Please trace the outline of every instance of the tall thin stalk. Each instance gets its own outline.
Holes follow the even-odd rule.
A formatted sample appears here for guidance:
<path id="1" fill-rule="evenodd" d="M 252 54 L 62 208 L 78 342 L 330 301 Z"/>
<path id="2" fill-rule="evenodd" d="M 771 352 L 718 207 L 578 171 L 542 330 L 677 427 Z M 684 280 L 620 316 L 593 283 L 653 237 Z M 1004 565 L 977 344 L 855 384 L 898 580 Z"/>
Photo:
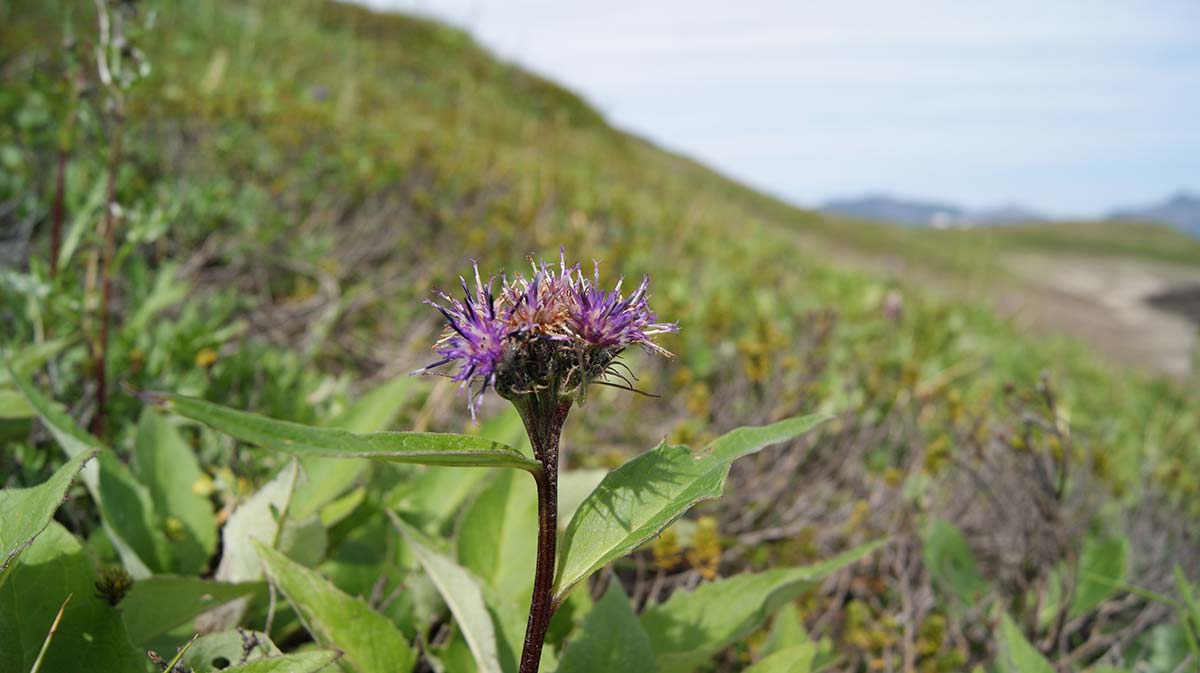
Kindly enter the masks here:
<path id="1" fill-rule="evenodd" d="M 557 607 L 554 603 L 553 590 L 557 543 L 557 486 L 559 447 L 562 428 L 571 407 L 571 397 L 559 397 L 556 390 L 545 390 L 512 400 L 524 422 L 536 459 L 542 463 L 542 469 L 534 475 L 537 488 L 538 508 L 538 529 L 535 574 L 530 609 L 518 673 L 537 673 L 540 662 L 541 653 L 550 622 Z"/>

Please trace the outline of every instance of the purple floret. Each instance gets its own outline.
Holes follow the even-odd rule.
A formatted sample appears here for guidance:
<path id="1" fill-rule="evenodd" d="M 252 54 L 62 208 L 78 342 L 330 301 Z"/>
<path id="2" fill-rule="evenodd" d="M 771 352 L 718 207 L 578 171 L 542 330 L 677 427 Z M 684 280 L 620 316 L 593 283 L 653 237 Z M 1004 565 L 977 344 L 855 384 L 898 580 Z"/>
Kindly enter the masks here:
<path id="1" fill-rule="evenodd" d="M 507 321 L 502 313 L 497 310 L 496 301 L 491 289 L 492 281 L 485 285 L 481 280 L 475 265 L 475 288 L 473 294 L 464 278 L 460 278 L 464 293 L 462 302 L 442 292 L 438 293 L 444 303 L 425 301 L 439 310 L 447 320 L 447 329 L 433 349 L 443 358 L 413 373 L 431 373 L 433 369 L 456 362 L 459 368 L 452 375 L 445 374 L 460 383 L 460 390 L 467 389 L 470 394 L 469 406 L 473 419 L 482 401 L 482 397 L 488 388 L 495 386 L 496 374 L 506 348 L 505 338 L 509 331 Z M 479 380 L 482 384 L 477 391 L 470 391 L 473 380 Z"/>
<path id="2" fill-rule="evenodd" d="M 647 293 L 649 276 L 645 276 L 636 291 L 628 297 L 621 297 L 622 277 L 612 291 L 605 291 L 599 287 L 599 264 L 595 263 L 594 278 L 589 282 L 580 272 L 574 285 L 574 300 L 569 319 L 573 335 L 591 347 L 600 348 L 620 348 L 632 344 L 640 345 L 648 352 L 670 357 L 672 355 L 652 340 L 655 335 L 679 331 L 676 323 L 657 323 L 656 316 L 649 307 Z"/>

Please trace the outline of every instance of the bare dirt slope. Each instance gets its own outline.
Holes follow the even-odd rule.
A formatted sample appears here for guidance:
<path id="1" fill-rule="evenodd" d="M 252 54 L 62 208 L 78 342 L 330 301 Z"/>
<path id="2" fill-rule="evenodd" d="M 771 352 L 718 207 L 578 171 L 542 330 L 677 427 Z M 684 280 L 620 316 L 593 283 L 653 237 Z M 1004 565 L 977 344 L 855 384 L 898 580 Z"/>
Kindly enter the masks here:
<path id="1" fill-rule="evenodd" d="M 1002 290 L 998 300 L 1000 309 L 1013 315 L 1020 322 L 1039 332 L 1065 334 L 1089 342 L 1100 352 L 1119 362 L 1178 376 L 1186 375 L 1191 369 L 1198 324 L 1176 305 L 1156 299 L 1165 296 L 1187 295 L 1200 285 L 1200 269 L 1136 260 L 1104 257 L 1039 254 L 1021 254 L 1008 257 L 1005 263 L 1019 279 L 1018 287 Z"/>

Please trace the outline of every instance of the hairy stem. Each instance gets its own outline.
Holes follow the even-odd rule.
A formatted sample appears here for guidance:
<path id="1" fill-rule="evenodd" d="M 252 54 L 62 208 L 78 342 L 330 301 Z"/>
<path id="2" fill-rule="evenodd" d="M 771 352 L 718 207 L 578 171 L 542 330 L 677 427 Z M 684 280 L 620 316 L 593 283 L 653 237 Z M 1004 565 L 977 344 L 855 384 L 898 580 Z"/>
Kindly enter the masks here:
<path id="1" fill-rule="evenodd" d="M 546 634 L 556 607 L 553 600 L 553 581 L 555 569 L 557 538 L 557 487 L 559 444 L 563 425 L 571 406 L 570 398 L 560 398 L 552 391 L 542 391 L 512 400 L 522 417 L 536 457 L 542 464 L 542 469 L 534 474 L 537 488 L 538 506 L 538 537 L 534 585 L 523 648 L 518 673 L 537 673 Z"/>

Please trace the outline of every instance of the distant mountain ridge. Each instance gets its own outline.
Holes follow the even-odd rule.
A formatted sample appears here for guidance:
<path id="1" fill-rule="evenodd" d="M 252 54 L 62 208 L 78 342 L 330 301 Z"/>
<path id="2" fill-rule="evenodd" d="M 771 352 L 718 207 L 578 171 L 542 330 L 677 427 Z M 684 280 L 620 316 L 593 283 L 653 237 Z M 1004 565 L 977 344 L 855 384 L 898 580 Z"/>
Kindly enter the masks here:
<path id="1" fill-rule="evenodd" d="M 953 204 L 938 202 L 894 197 L 880 194 L 874 194 L 856 198 L 830 200 L 817 207 L 823 212 L 861 219 L 912 227 L 957 228 L 977 226 L 987 226 L 1046 221 L 1048 218 L 1031 209 L 1019 204 L 1006 204 L 991 208 L 972 210 Z"/>
<path id="2" fill-rule="evenodd" d="M 1160 203 L 1137 207 L 1132 207 L 1114 210 L 1107 219 L 1165 224 L 1200 238 L 1200 195 L 1181 191 Z"/>

